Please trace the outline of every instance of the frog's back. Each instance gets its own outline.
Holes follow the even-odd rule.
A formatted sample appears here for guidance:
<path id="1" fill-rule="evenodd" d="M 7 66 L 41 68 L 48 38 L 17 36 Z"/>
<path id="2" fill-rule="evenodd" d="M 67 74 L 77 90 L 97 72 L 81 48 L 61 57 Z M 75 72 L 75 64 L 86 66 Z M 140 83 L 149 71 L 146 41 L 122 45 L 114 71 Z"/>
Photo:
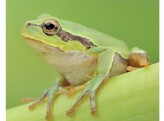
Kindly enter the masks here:
<path id="1" fill-rule="evenodd" d="M 129 54 L 129 50 L 126 44 L 122 41 L 106 34 L 101 32 L 95 31 L 97 30 L 92 29 L 80 24 L 69 21 L 64 20 L 60 20 L 61 26 L 63 26 L 63 29 L 66 29 L 68 32 L 73 33 L 76 35 L 77 35 L 81 34 L 80 35 L 89 39 L 93 41 L 92 42 L 96 45 L 103 47 L 109 48 L 109 47 L 113 49 L 125 57 L 127 57 Z"/>
<path id="2" fill-rule="evenodd" d="M 113 49 L 117 52 L 121 54 L 123 57 L 127 58 L 129 54 L 129 50 L 126 44 L 122 41 L 106 34 L 95 30 L 87 27 L 83 25 L 73 22 L 59 19 L 60 18 L 53 17 L 47 14 L 43 14 L 38 17 L 41 21 L 46 19 L 50 19 L 51 18 L 57 20 L 60 24 L 62 26 L 63 30 L 65 30 L 73 34 L 88 38 L 89 39 L 96 45 L 99 46 L 107 48 L 109 48 L 109 47 Z"/>

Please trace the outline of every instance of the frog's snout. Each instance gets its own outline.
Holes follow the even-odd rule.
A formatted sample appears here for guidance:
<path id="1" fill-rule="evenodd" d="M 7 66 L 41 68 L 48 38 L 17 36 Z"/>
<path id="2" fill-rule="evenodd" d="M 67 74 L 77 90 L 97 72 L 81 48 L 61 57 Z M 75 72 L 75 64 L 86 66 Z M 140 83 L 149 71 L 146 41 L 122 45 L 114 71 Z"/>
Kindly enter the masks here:
<path id="1" fill-rule="evenodd" d="M 37 26 L 39 26 L 30 22 L 27 22 L 25 25 L 25 27 Z"/>

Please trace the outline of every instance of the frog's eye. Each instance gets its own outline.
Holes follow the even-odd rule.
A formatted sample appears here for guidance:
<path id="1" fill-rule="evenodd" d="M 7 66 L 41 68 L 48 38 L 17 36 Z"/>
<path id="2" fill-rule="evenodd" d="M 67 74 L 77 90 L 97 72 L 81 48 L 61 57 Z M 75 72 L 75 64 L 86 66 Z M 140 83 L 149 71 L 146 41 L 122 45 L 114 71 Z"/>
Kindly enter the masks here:
<path id="1" fill-rule="evenodd" d="M 58 22 L 57 21 L 53 19 L 48 19 L 50 20 L 46 20 L 41 26 L 44 33 L 48 35 L 54 35 L 60 30 L 60 26 Z"/>

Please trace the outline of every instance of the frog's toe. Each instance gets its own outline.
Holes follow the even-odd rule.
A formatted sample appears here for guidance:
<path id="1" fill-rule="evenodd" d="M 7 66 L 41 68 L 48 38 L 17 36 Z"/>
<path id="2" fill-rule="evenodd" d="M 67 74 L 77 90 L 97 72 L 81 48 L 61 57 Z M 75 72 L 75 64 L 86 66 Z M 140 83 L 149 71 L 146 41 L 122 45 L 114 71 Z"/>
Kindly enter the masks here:
<path id="1" fill-rule="evenodd" d="M 45 92 L 40 99 L 39 99 L 34 102 L 28 107 L 30 109 L 28 110 L 33 110 L 35 107 L 43 102 L 44 102 L 48 95 L 48 92 Z"/>
<path id="2" fill-rule="evenodd" d="M 53 91 L 49 91 L 48 98 L 47 106 L 46 119 L 48 121 L 52 119 L 53 117 L 52 113 L 53 107 L 53 99 L 54 99 L 56 95 L 55 94 L 56 91 L 52 90 Z"/>
<path id="3" fill-rule="evenodd" d="M 95 91 L 90 91 L 89 96 L 90 96 L 90 100 L 91 110 L 91 114 L 95 115 L 96 113 L 96 102 Z"/>

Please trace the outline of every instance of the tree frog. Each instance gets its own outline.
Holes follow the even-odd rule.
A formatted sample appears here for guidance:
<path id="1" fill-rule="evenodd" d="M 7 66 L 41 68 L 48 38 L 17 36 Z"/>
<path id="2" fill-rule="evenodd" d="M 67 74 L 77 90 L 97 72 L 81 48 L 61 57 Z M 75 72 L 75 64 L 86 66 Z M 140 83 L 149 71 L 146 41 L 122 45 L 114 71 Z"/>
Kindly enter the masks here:
<path id="1" fill-rule="evenodd" d="M 91 114 L 96 114 L 96 90 L 101 86 L 102 82 L 114 76 L 118 75 L 149 65 L 148 57 L 147 52 L 136 47 L 131 50 L 128 49 L 126 44 L 122 41 L 106 34 L 76 23 L 69 21 L 64 20 L 51 16 L 47 14 L 44 14 L 39 16 L 36 20 L 33 20 L 26 22 L 23 28 L 22 35 L 30 46 L 35 49 L 42 59 L 44 59 L 47 63 L 53 65 L 61 76 L 55 81 L 53 87 L 46 90 L 42 97 L 29 106 L 30 109 L 32 109 L 44 100 L 47 99 L 47 105 L 46 120 L 50 120 L 52 117 L 52 108 L 53 100 L 61 90 L 65 91 L 64 87 L 70 86 L 75 87 L 86 84 L 75 103 L 70 107 L 70 109 L 65 113 L 70 116 L 75 110 L 77 106 L 87 94 L 90 100 L 91 110 Z"/>

